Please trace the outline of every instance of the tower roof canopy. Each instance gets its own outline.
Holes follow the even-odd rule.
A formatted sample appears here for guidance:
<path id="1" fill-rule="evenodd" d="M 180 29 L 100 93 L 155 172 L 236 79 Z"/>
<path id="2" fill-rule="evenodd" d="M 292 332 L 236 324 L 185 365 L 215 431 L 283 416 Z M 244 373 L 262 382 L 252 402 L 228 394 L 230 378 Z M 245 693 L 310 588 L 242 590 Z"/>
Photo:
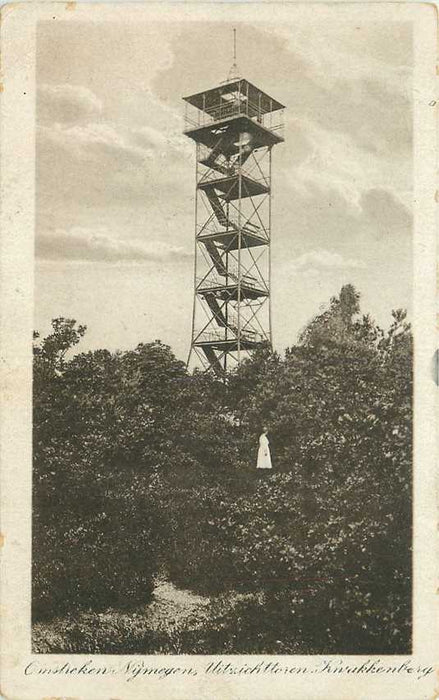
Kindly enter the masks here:
<path id="1" fill-rule="evenodd" d="M 272 112 L 285 108 L 285 106 L 255 86 L 245 79 L 239 79 L 225 83 L 217 87 L 183 98 L 184 100 L 202 111 L 208 111 L 222 103 L 225 104 L 233 97 L 233 93 L 238 93 L 237 97 L 241 100 L 247 100 L 254 105 L 257 105 L 261 114 Z"/>

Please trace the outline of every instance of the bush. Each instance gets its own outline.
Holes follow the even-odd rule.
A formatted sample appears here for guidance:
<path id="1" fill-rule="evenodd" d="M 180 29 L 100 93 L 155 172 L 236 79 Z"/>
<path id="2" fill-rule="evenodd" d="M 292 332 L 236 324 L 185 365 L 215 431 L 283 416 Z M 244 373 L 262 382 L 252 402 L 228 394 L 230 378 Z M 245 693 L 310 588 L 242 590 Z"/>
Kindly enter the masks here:
<path id="1" fill-rule="evenodd" d="M 160 510 L 150 487 L 158 461 L 166 461 L 163 448 L 168 438 L 170 418 L 163 409 L 171 403 L 164 386 L 184 374 L 183 364 L 176 361 L 169 349 L 158 341 L 124 354 L 100 350 L 78 355 L 67 362 L 65 354 L 86 330 L 80 326 L 76 331 L 74 320 L 56 319 L 53 323 L 53 333 L 35 348 L 34 379 L 33 568 L 33 619 L 84 609 L 104 610 L 110 606 L 126 607 L 149 602 L 157 569 L 160 538 Z"/>
<path id="2" fill-rule="evenodd" d="M 264 618 L 259 614 L 252 622 L 253 603 L 249 606 L 247 622 L 243 623 L 252 639 L 251 629 L 264 630 L 264 645 L 272 645 L 271 652 L 278 650 L 278 639 L 292 652 L 300 639 L 301 654 L 313 649 L 315 653 L 376 653 L 407 653 L 410 649 L 410 523 L 399 520 L 393 509 L 396 501 L 387 492 L 370 494 L 370 483 L 362 482 L 355 476 L 330 494 L 321 491 L 319 483 L 310 481 L 306 495 L 298 488 L 299 480 L 292 473 L 273 475 L 255 481 L 246 495 L 237 496 L 219 488 L 198 487 L 179 495 L 171 494 L 172 508 L 168 568 L 171 579 L 179 585 L 203 592 L 244 591 L 264 594 Z M 267 631 L 272 625 L 269 619 L 276 620 L 271 638 Z M 244 651 L 245 643 L 241 638 L 239 650 Z"/>
<path id="3" fill-rule="evenodd" d="M 34 519 L 33 596 L 33 617 L 38 619 L 63 613 L 85 609 L 100 611 L 112 606 L 124 608 L 146 603 L 150 600 L 153 587 L 153 578 L 157 571 L 158 561 L 157 507 L 152 498 L 139 485 L 120 488 L 115 492 L 110 480 L 104 480 L 96 487 L 101 490 L 99 507 L 85 515 L 78 507 L 74 513 L 75 501 L 71 496 L 70 511 L 52 512 L 50 520 L 39 516 Z"/>
<path id="4" fill-rule="evenodd" d="M 168 348 L 157 341 L 123 354 L 97 350 L 65 361 L 66 347 L 80 336 L 73 321 L 57 320 L 53 334 L 37 348 L 35 358 L 34 613 L 38 616 L 64 610 L 98 609 L 149 600 L 154 572 L 164 565 L 173 583 L 202 592 L 244 595 L 232 610 L 220 612 L 198 645 L 189 629 L 182 643 L 184 648 L 245 652 L 314 653 L 406 653 L 410 652 L 411 530 L 412 351 L 410 330 L 403 311 L 394 311 L 391 328 L 385 333 L 367 316 L 359 317 L 358 294 L 349 285 L 306 327 L 298 343 L 281 357 L 264 349 L 230 375 L 227 385 L 199 372 L 190 377 Z M 272 473 L 256 473 L 257 434 L 265 423 L 269 428 L 274 468 Z"/>

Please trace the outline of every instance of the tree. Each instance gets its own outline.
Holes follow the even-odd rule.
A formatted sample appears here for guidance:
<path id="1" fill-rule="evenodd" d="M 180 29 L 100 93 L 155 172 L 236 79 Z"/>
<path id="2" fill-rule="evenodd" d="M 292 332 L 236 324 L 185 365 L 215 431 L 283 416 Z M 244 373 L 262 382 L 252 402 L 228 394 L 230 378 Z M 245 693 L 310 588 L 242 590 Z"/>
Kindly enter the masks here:
<path id="1" fill-rule="evenodd" d="M 314 318 L 305 328 L 302 332 L 299 339 L 299 344 L 310 345 L 322 343 L 329 339 L 333 341 L 342 341 L 353 335 L 353 319 L 359 312 L 359 303 L 360 295 L 351 283 L 343 286 L 338 297 L 332 297 L 329 308 Z"/>
<path id="2" fill-rule="evenodd" d="M 33 613 L 35 618 L 85 608 L 104 609 L 110 605 L 122 606 L 148 602 L 153 588 L 153 577 L 157 569 L 158 543 L 161 537 L 160 513 L 149 484 L 151 474 L 144 468 L 145 460 L 141 449 L 147 442 L 145 416 L 151 418 L 160 435 L 161 410 L 170 397 L 163 394 L 164 376 L 170 380 L 183 369 L 167 347 L 157 343 L 137 348 L 133 353 L 113 353 L 103 350 L 79 354 L 68 361 L 65 354 L 83 335 L 85 328 L 68 319 L 56 319 L 52 324 L 54 332 L 36 346 L 34 368 L 33 577 Z"/>
<path id="3" fill-rule="evenodd" d="M 35 476 L 34 485 L 37 598 L 49 606 L 51 592 L 57 593 L 60 610 L 65 599 L 64 588 L 76 606 L 118 605 L 123 598 L 146 601 L 159 560 L 178 584 L 213 591 L 233 588 L 253 592 L 255 604 L 239 609 L 230 650 L 252 651 L 238 635 L 251 634 L 261 651 L 274 651 L 281 636 L 284 652 L 320 652 L 407 653 L 410 640 L 412 338 L 404 310 L 393 311 L 391 327 L 385 332 L 367 315 L 361 315 L 358 292 L 348 284 L 304 330 L 298 343 L 289 348 L 283 357 L 264 348 L 230 374 L 227 384 L 199 371 L 189 375 L 167 346 L 158 341 L 138 345 L 133 351 L 111 353 L 102 349 L 68 358 L 68 351 L 78 340 L 84 328 L 62 318 L 49 337 L 37 344 L 35 355 Z M 255 470 L 258 431 L 264 423 L 269 429 L 275 471 L 262 477 Z M 307 596 L 300 594 L 306 580 Z M 133 581 L 129 591 L 122 582 Z"/>
<path id="4" fill-rule="evenodd" d="M 55 372 L 62 372 L 65 366 L 65 357 L 68 351 L 80 342 L 86 331 L 87 327 L 83 325 L 76 326 L 76 320 L 59 317 L 51 321 L 53 332 L 45 338 L 38 344 L 34 344 L 34 356 L 51 367 Z M 38 332 L 34 332 L 34 340 L 37 340 L 40 336 Z"/>
<path id="5" fill-rule="evenodd" d="M 407 652 L 410 647 L 410 569 L 411 417 L 411 336 L 404 312 L 394 311 L 391 328 L 385 333 L 368 315 L 360 316 L 359 295 L 352 286 L 346 286 L 332 299 L 328 310 L 316 317 L 302 335 L 299 344 L 290 348 L 283 359 L 266 352 L 243 364 L 229 380 L 228 401 L 239 421 L 239 431 L 235 437 L 238 451 L 250 460 L 256 430 L 263 424 L 268 424 L 275 471 L 260 482 L 251 463 L 245 488 L 237 490 L 233 482 L 222 481 L 220 492 L 211 482 L 185 492 L 183 500 L 176 499 L 173 553 L 178 580 L 188 586 L 193 581 L 216 590 L 221 583 L 214 573 L 220 567 L 224 587 L 264 590 L 267 618 L 278 620 L 290 651 L 300 638 L 303 651 L 383 653 Z M 202 536 L 197 537 L 182 524 L 194 519 Z M 305 580 L 310 590 L 305 598 L 297 591 Z M 274 645 L 281 631 L 277 626 L 275 639 L 265 638 L 264 644 Z M 253 608 L 246 613 L 259 620 L 259 613 Z M 260 621 L 252 623 L 254 636 L 260 628 Z"/>

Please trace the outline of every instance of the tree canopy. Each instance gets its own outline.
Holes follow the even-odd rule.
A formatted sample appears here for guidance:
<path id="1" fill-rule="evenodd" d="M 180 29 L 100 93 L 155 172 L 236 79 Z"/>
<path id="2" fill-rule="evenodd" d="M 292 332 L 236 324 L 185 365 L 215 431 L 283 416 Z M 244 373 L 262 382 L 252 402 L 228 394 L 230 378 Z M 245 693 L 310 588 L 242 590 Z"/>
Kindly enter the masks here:
<path id="1" fill-rule="evenodd" d="M 73 609 L 148 602 L 157 570 L 165 571 L 174 583 L 201 591 L 241 590 L 264 596 L 264 615 L 250 603 L 241 611 L 242 629 L 231 619 L 228 641 L 206 640 L 206 649 L 215 654 L 215 644 L 228 644 L 229 653 L 252 652 L 245 639 L 257 639 L 257 650 L 273 651 L 281 634 L 284 653 L 361 653 L 406 653 L 410 649 L 412 370 L 412 337 L 405 310 L 393 310 L 391 328 L 384 330 L 360 310 L 360 294 L 348 284 L 303 330 L 297 343 L 281 354 L 262 348 L 229 375 L 226 383 L 198 371 L 190 374 L 168 346 L 156 340 L 126 352 L 93 351 L 71 355 L 87 329 L 72 319 L 54 319 L 52 334 L 41 340 L 36 333 L 34 355 L 34 613 L 37 617 Z M 255 470 L 258 435 L 263 424 L 268 426 L 274 471 L 261 477 Z"/>

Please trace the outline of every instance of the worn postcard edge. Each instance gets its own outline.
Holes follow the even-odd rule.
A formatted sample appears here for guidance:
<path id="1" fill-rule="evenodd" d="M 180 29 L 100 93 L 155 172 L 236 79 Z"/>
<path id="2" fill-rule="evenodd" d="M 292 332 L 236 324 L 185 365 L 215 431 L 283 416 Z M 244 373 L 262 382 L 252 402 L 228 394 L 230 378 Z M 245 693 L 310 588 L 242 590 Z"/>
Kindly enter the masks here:
<path id="1" fill-rule="evenodd" d="M 367 12 L 371 22 L 405 18 L 414 24 L 415 69 L 414 74 L 415 193 L 414 200 L 414 305 L 413 324 L 415 340 L 414 493 L 414 641 L 412 657 L 380 657 L 382 662 L 408 661 L 419 667 L 435 666 L 435 673 L 420 681 L 403 674 L 381 677 L 366 676 L 272 675 L 261 678 L 209 676 L 202 673 L 211 657 L 182 656 L 150 657 L 32 655 L 30 646 L 31 528 L 31 402 L 34 255 L 33 248 L 35 205 L 35 23 L 52 15 L 63 21 L 126 22 L 148 19 L 152 21 L 225 20 L 234 17 L 251 21 L 254 14 L 275 13 L 281 22 L 298 8 L 312 21 L 313 3 L 239 3 L 231 5 L 198 2 L 171 4 L 164 3 L 90 4 L 61 3 L 13 4 L 1 8 L 1 89 L 2 107 L 0 127 L 1 148 L 0 327 L 0 431 L 2 564 L 1 591 L 1 692 L 5 698 L 36 698 L 54 696 L 92 698 L 168 697 L 177 699 L 197 697 L 312 698 L 416 698 L 439 697 L 438 660 L 438 568 L 437 407 L 434 360 L 437 345 L 436 316 L 436 209 L 435 205 L 437 136 L 437 6 L 429 3 L 355 3 L 343 6 L 348 13 Z M 68 660 L 77 666 L 91 658 L 95 666 L 121 665 L 139 658 L 156 667 L 191 667 L 199 670 L 196 678 L 168 677 L 164 680 L 149 678 L 130 683 L 122 676 L 26 676 L 25 667 L 33 659 L 52 667 Z M 251 657 L 252 661 L 276 658 L 286 665 L 309 664 L 314 657 Z M 250 657 L 216 657 L 244 664 Z M 368 659 L 344 656 L 339 658 L 344 663 Z M 324 12 L 327 5 L 318 2 L 319 9 Z"/>

